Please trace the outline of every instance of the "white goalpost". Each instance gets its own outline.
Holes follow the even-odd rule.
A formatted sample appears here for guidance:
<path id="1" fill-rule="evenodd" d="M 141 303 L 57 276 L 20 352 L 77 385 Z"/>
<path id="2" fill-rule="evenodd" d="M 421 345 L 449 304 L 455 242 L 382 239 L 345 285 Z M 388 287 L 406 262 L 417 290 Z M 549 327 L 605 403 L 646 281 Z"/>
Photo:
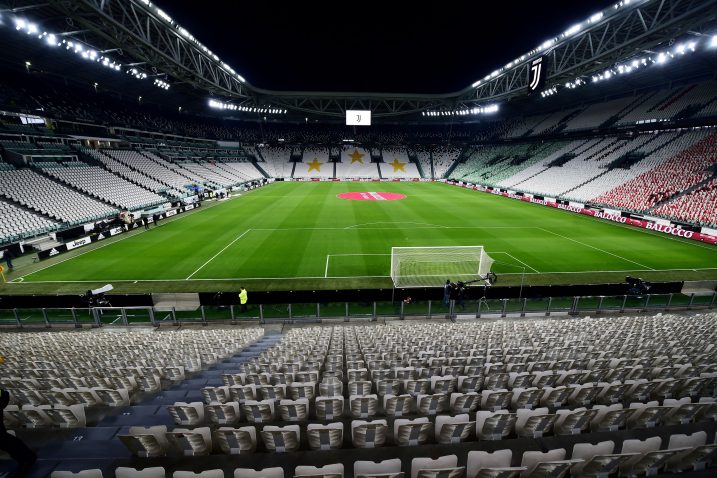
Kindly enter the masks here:
<path id="1" fill-rule="evenodd" d="M 493 260 L 485 251 L 483 246 L 438 246 L 434 247 L 391 247 L 391 277 L 395 288 L 439 287 L 445 284 L 446 280 L 467 282 L 486 276 L 490 270 Z"/>

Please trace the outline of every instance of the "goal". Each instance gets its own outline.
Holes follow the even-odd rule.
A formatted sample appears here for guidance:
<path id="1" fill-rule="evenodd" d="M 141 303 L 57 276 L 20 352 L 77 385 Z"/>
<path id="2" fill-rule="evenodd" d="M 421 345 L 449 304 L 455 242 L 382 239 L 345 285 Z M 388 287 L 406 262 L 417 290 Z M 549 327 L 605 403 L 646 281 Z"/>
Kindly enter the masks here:
<path id="1" fill-rule="evenodd" d="M 449 246 L 445 247 L 391 247 L 391 277 L 395 288 L 436 287 L 444 285 L 447 279 L 453 282 L 475 280 L 486 275 L 490 270 L 493 260 L 485 251 L 483 246 Z"/>

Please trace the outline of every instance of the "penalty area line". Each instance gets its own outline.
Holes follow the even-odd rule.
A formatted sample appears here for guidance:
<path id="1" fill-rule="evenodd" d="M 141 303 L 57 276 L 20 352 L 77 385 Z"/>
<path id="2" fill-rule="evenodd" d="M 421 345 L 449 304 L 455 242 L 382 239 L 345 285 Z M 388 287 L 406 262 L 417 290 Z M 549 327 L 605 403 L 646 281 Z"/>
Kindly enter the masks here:
<path id="1" fill-rule="evenodd" d="M 188 276 L 185 280 L 190 280 L 193 276 L 207 265 L 232 245 L 235 243 L 245 235 L 253 229 L 248 229 L 238 236 L 203 264 Z"/>
<path id="2" fill-rule="evenodd" d="M 597 247 L 569 237 L 549 230 L 541 227 L 537 228 L 543 231 L 576 243 L 584 246 L 613 256 L 625 261 L 638 265 L 646 270 L 655 271 L 656 269 L 649 267 L 637 262 L 626 258 L 617 254 L 612 253 L 603 249 Z"/>

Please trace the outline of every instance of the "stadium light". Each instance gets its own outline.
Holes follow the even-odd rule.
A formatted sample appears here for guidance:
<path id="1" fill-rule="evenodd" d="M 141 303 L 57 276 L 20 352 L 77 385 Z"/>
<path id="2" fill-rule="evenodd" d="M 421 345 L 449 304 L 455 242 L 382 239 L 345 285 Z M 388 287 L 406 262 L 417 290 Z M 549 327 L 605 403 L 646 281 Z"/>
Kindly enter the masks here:
<path id="1" fill-rule="evenodd" d="M 713 47 L 717 47 L 717 35 L 713 35 L 711 39 L 710 46 Z"/>

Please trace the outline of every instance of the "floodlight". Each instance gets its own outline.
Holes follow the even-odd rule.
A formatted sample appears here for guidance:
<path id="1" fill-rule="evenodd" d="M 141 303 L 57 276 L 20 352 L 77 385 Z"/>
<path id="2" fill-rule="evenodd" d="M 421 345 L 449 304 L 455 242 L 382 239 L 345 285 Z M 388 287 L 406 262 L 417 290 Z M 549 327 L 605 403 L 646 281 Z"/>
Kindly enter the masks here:
<path id="1" fill-rule="evenodd" d="M 52 46 L 56 46 L 57 45 L 56 36 L 53 34 L 49 34 L 46 38 L 46 42 L 50 45 Z"/>
<path id="2" fill-rule="evenodd" d="M 602 12 L 598 12 L 590 17 L 589 21 L 591 22 L 589 23 L 595 23 L 601 20 L 603 16 L 603 14 Z"/>
<path id="3" fill-rule="evenodd" d="M 565 31 L 564 35 L 566 36 L 570 36 L 575 34 L 575 33 L 579 32 L 582 26 L 581 24 L 576 24 Z"/>
<path id="4" fill-rule="evenodd" d="M 26 25 L 25 21 L 20 19 L 17 19 L 15 22 L 16 30 L 18 30 L 25 29 Z"/>
<path id="5" fill-rule="evenodd" d="M 711 40 L 710 45 L 712 47 L 717 47 L 717 35 L 713 35 Z"/>
<path id="6" fill-rule="evenodd" d="M 32 23 L 31 23 L 27 25 L 27 33 L 29 34 L 33 34 L 38 32 L 38 28 L 36 24 Z"/>

